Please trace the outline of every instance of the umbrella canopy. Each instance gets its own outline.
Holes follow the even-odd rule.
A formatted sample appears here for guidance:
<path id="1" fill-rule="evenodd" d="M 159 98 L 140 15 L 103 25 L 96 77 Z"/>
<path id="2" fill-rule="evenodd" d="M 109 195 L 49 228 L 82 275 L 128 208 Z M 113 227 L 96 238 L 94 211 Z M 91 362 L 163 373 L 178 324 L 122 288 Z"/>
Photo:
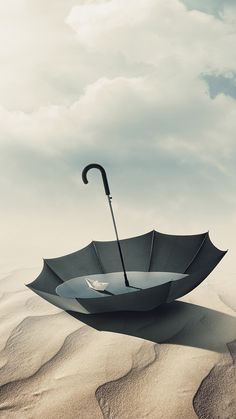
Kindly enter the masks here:
<path id="1" fill-rule="evenodd" d="M 87 314 L 111 311 L 130 310 L 148 310 L 181 297 L 195 288 L 206 278 L 219 262 L 226 252 L 216 248 L 210 240 L 208 232 L 203 234 L 182 236 L 163 234 L 154 230 L 143 235 L 122 240 L 119 240 L 106 173 L 103 167 L 97 164 L 92 164 L 85 167 L 82 174 L 83 183 L 88 183 L 87 172 L 93 168 L 100 170 L 102 177 L 106 196 L 107 196 L 115 232 L 116 240 L 107 242 L 93 241 L 86 247 L 78 251 L 62 257 L 44 260 L 44 267 L 38 278 L 27 286 L 43 298 L 55 305 L 63 309 Z"/>
<path id="2" fill-rule="evenodd" d="M 164 234 L 153 230 L 143 235 L 122 240 L 120 242 L 127 274 L 131 286 L 127 288 L 124 284 L 122 268 L 116 241 L 93 241 L 86 247 L 76 252 L 57 258 L 44 260 L 44 268 L 36 280 L 27 286 L 40 296 L 62 309 L 85 313 L 126 310 L 144 310 L 151 309 L 161 304 L 170 302 L 185 295 L 199 285 L 210 273 L 220 261 L 226 252 L 216 248 L 210 240 L 208 232 L 202 234 L 181 236 Z M 89 287 L 86 282 L 86 278 L 109 284 L 105 291 L 98 291 Z"/>

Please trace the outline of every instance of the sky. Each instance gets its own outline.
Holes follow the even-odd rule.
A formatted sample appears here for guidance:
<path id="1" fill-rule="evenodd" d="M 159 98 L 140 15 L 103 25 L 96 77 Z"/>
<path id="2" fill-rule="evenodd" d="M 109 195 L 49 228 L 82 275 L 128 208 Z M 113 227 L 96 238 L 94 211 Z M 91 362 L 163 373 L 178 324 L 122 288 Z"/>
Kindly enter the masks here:
<path id="1" fill-rule="evenodd" d="M 0 214 L 1 218 L 0 271 L 43 265 L 42 258 L 55 257 L 72 252 L 86 245 L 92 240 L 110 240 L 115 237 L 99 171 L 94 170 L 89 173 L 89 185 L 83 185 L 81 178 L 82 169 L 89 163 L 99 163 L 105 167 L 110 185 L 117 222 L 121 238 L 142 234 L 153 229 L 170 234 L 196 234 L 210 230 L 210 238 L 219 248 L 230 250 L 218 269 L 219 274 L 236 275 L 234 263 L 236 222 L 236 52 L 236 3 L 232 0 L 113 0 L 50 0 L 0 0 Z"/>

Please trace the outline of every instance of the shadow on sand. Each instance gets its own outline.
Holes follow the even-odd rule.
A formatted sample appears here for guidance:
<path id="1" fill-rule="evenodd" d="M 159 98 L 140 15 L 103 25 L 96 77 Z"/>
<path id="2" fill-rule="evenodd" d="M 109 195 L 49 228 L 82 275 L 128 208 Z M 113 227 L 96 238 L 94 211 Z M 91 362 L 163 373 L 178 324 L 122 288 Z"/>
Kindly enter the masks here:
<path id="1" fill-rule="evenodd" d="M 218 311 L 185 302 L 176 301 L 160 307 L 151 311 L 139 312 L 118 312 L 86 315 L 69 311 L 68 313 L 85 324 L 99 331 L 106 331 L 124 334 L 137 337 L 157 343 L 167 343 L 195 347 L 223 353 L 227 351 L 227 343 L 236 339 L 236 317 L 231 316 Z"/>

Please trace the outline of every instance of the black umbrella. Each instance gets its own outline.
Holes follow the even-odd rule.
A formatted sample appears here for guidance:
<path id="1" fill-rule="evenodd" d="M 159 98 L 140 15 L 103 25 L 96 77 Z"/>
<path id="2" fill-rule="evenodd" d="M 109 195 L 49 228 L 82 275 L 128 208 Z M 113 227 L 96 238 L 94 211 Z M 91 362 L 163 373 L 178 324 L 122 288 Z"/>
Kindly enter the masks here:
<path id="1" fill-rule="evenodd" d="M 63 309 L 87 314 L 92 313 L 126 310 L 148 310 L 181 297 L 191 291 L 205 279 L 220 261 L 226 252 L 216 248 L 210 240 L 208 232 L 201 234 L 184 236 L 163 234 L 154 230 L 141 236 L 119 240 L 106 173 L 103 167 L 97 164 L 92 164 L 85 167 L 82 174 L 83 183 L 88 183 L 87 174 L 90 169 L 95 168 L 101 170 L 105 192 L 107 196 L 116 236 L 116 241 L 93 241 L 86 247 L 76 252 L 57 258 L 44 260 L 44 267 L 37 279 L 27 286 L 39 295 L 53 304 Z"/>

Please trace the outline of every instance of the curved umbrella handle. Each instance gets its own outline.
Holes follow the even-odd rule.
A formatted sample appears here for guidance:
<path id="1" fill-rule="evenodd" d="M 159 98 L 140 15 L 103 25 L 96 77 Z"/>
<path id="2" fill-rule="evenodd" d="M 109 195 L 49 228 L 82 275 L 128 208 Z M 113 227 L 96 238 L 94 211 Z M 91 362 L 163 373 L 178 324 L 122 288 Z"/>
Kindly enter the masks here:
<path id="1" fill-rule="evenodd" d="M 82 179 L 85 184 L 87 184 L 88 183 L 87 174 L 89 170 L 95 168 L 99 170 L 100 170 L 102 176 L 105 192 L 105 193 L 108 197 L 110 195 L 110 191 L 106 174 L 105 170 L 101 165 L 94 163 L 95 164 L 90 164 L 86 166 L 83 170 L 82 175 Z"/>
<path id="2" fill-rule="evenodd" d="M 105 192 L 107 196 L 110 209 L 113 223 L 116 236 L 117 244 L 120 256 L 122 266 L 124 275 L 125 283 L 126 286 L 130 286 L 128 280 L 124 262 L 122 251 L 118 235 L 115 219 L 111 202 L 112 198 L 110 195 L 110 191 L 109 187 L 105 170 L 101 165 L 94 163 L 95 164 L 90 164 L 85 167 L 82 172 L 82 179 L 85 184 L 87 184 L 88 183 L 87 174 L 89 170 L 95 168 L 99 170 L 100 170 L 102 176 Z"/>

